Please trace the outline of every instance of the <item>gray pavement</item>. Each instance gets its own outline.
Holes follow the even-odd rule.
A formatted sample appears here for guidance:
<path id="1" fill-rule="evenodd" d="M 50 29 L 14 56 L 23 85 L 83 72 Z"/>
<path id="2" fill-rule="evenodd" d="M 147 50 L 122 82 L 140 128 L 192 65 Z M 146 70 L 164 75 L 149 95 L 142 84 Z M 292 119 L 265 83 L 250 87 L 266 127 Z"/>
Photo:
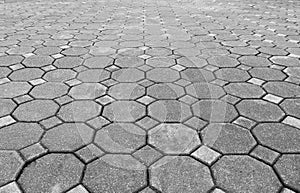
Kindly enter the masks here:
<path id="1" fill-rule="evenodd" d="M 300 192 L 300 9 L 300 1 L 296 0 L 113 0 L 51 0 L 27 1 L 5 0 L 0 2 L 0 193 L 293 193 Z"/>

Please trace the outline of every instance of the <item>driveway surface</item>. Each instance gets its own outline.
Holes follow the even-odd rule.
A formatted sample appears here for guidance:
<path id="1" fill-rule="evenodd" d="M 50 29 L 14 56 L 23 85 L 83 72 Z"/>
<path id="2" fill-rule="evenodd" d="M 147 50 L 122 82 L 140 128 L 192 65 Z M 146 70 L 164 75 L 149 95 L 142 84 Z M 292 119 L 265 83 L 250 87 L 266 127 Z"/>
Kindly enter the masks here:
<path id="1" fill-rule="evenodd" d="M 296 0 L 129 0 L 45 0 L 33 1 L 1 0 L 0 5 L 0 193 L 295 193 L 300 192 L 300 17 L 300 1 Z"/>

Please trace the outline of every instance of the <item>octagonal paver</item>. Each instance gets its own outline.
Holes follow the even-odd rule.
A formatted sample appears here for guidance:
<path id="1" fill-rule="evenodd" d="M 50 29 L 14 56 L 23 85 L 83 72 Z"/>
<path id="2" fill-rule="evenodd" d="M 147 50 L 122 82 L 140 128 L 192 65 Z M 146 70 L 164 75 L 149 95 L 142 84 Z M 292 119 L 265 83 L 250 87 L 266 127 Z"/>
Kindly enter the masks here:
<path id="1" fill-rule="evenodd" d="M 120 82 L 136 82 L 145 78 L 144 72 L 141 71 L 137 69 L 133 68 L 129 68 L 125 69 L 121 69 L 116 71 L 112 73 L 112 78 Z"/>
<path id="2" fill-rule="evenodd" d="M 144 95 L 145 93 L 145 88 L 135 83 L 118 83 L 120 84 L 113 85 L 113 86 L 109 88 L 108 93 L 111 96 L 116 99 L 123 100 L 127 100 L 131 99 L 133 100 L 138 98 Z"/>
<path id="3" fill-rule="evenodd" d="M 14 150 L 18 150 L 25 147 L 33 144 L 39 141 L 44 131 L 38 124 L 34 123 L 25 123 L 19 122 L 2 128 L 1 127 L 0 134 L 0 149 Z"/>
<path id="4" fill-rule="evenodd" d="M 176 100 L 161 100 L 153 103 L 148 107 L 149 115 L 158 120 L 162 122 L 180 122 L 192 116 L 192 114 L 191 110 L 189 106 L 183 103 Z"/>
<path id="5" fill-rule="evenodd" d="M 16 152 L 12 151 L 2 151 L 1 149 L 0 154 L 0 168 L 1 166 L 0 175 L 0 186 L 1 186 L 15 179 L 18 173 L 23 165 L 23 162 L 21 158 Z"/>
<path id="6" fill-rule="evenodd" d="M 42 157 L 31 163 L 25 167 L 18 181 L 25 193 L 50 192 L 61 192 L 65 191 L 78 183 L 79 183 L 82 171 L 84 166 L 74 155 L 70 154 L 56 154 L 49 154 Z"/>
<path id="7" fill-rule="evenodd" d="M 300 118 L 300 110 L 299 112 L 300 106 L 300 99 L 285 99 L 280 105 L 285 112 L 289 115 L 296 116 L 294 117 Z"/>
<path id="8" fill-rule="evenodd" d="M 64 82 L 73 78 L 75 78 L 76 74 L 76 72 L 70 69 L 56 69 L 51 71 L 50 71 L 46 73 L 43 77 L 43 79 L 44 79 L 51 82 Z"/>
<path id="9" fill-rule="evenodd" d="M 113 63 L 113 59 L 108 57 L 102 56 L 104 57 L 92 57 L 85 60 L 83 64 L 84 65 L 89 68 L 105 68 L 112 64 Z"/>
<path id="10" fill-rule="evenodd" d="M 232 124 L 216 123 L 212 123 L 214 124 L 209 124 L 201 133 L 203 141 L 204 144 L 213 148 L 225 154 L 242 153 L 249 153 L 250 150 L 255 146 L 256 142 L 250 131 L 246 129 L 236 125 Z"/>
<path id="11" fill-rule="evenodd" d="M 199 145 L 200 145 L 200 140 L 198 135 L 196 131 L 182 124 L 161 124 L 157 126 L 150 130 L 149 135 L 149 143 L 155 147 L 168 154 L 175 154 L 190 153 L 193 149 Z"/>
<path id="12" fill-rule="evenodd" d="M 55 114 L 59 107 L 56 103 L 51 100 L 35 100 L 28 102 L 24 103 L 17 107 L 13 114 L 19 121 L 40 121 L 47 118 L 52 116 Z"/>
<path id="13" fill-rule="evenodd" d="M 87 187 L 94 192 L 105 192 L 126 193 L 130 193 L 138 190 L 146 185 L 146 167 L 130 155 L 117 155 L 109 154 L 104 156 L 99 159 L 94 161 L 87 165 L 86 171 L 83 180 L 83 184 Z"/>
<path id="14" fill-rule="evenodd" d="M 146 77 L 150 80 L 154 81 L 155 82 L 173 82 L 179 79 L 180 77 L 178 72 L 172 69 L 166 68 L 156 68 L 152 70 L 151 70 L 146 73 Z"/>
<path id="15" fill-rule="evenodd" d="M 148 95 L 157 99 L 175 99 L 179 98 L 185 94 L 183 87 L 181 87 L 172 83 L 158 83 L 160 84 L 155 84 L 147 88 L 147 93 Z"/>
<path id="16" fill-rule="evenodd" d="M 0 117 L 7 115 L 9 115 L 16 107 L 17 106 L 13 100 L 9 99 L 0 99 L 0 107 L 1 105 L 0 112 Z"/>
<path id="17" fill-rule="evenodd" d="M 79 148 L 92 142 L 92 139 L 94 131 L 93 129 L 82 123 L 65 123 L 46 131 L 46 132 L 41 141 L 45 147 L 46 147 L 51 151 L 73 151 Z"/>
<path id="18" fill-rule="evenodd" d="M 1 56 L 0 59 L 0 66 L 10 66 L 10 65 L 19 63 L 23 60 L 25 59 L 21 56 L 17 56 L 11 55 L 9 56 Z"/>
<path id="19" fill-rule="evenodd" d="M 60 83 L 46 82 L 46 83 L 39 85 L 35 86 L 31 91 L 29 94 L 35 98 L 38 99 L 53 99 L 64 95 L 67 94 L 69 87 L 66 85 L 62 83 Z"/>
<path id="20" fill-rule="evenodd" d="M 31 85 L 25 82 L 7 82 L 9 83 L 1 84 L 0 87 L 0 98 L 13 98 L 22 95 L 26 94 L 31 88 Z"/>
<path id="21" fill-rule="evenodd" d="M 293 188 L 298 191 L 300 191 L 300 177 L 299 173 L 300 169 L 300 155 L 298 154 L 290 154 L 288 155 L 284 155 L 281 157 L 279 159 L 275 165 L 275 167 L 277 170 L 284 183 L 289 186 Z"/>
<path id="22" fill-rule="evenodd" d="M 251 119 L 258 121 L 268 121 L 275 122 L 280 120 L 284 115 L 284 113 L 279 107 L 272 103 L 261 100 L 255 99 L 251 100 L 244 100 L 237 104 L 237 109 L 240 113 L 242 115 Z"/>
<path id="23" fill-rule="evenodd" d="M 73 68 L 79 66 L 83 63 L 83 59 L 82 59 L 79 57 L 62 57 L 64 58 L 60 58 L 56 60 L 55 61 L 53 65 L 57 67 L 58 68 Z"/>
<path id="24" fill-rule="evenodd" d="M 134 56 L 123 56 L 118 58 L 117 58 L 115 62 L 116 65 L 122 67 L 135 67 L 140 66 L 144 64 L 144 60 L 138 57 Z"/>
<path id="25" fill-rule="evenodd" d="M 195 68 L 189 68 L 185 70 L 184 70 L 181 72 L 180 73 L 182 77 L 183 78 L 191 82 L 209 82 L 215 79 L 215 78 L 212 72 L 206 70 Z"/>
<path id="26" fill-rule="evenodd" d="M 239 60 L 242 64 L 253 67 L 263 67 L 270 66 L 271 64 L 271 62 L 265 58 L 256 56 L 242 56 Z"/>
<path id="27" fill-rule="evenodd" d="M 65 105 L 61 107 L 58 113 L 58 116 L 67 122 L 80 121 L 86 121 L 95 117 L 100 114 L 102 107 L 97 103 L 93 101 L 87 100 L 81 100 L 79 101 L 74 101 Z"/>
<path id="28" fill-rule="evenodd" d="M 79 73 L 77 78 L 83 82 L 100 82 L 109 78 L 110 74 L 108 71 L 101 69 L 90 69 Z"/>
<path id="29" fill-rule="evenodd" d="M 195 84 L 188 85 L 186 88 L 186 90 L 187 94 L 188 94 L 195 97 L 195 98 L 202 99 L 215 99 L 220 98 L 225 95 L 225 93 L 222 87 L 213 84 L 207 83 L 193 83 Z"/>
<path id="30" fill-rule="evenodd" d="M 41 69 L 37 68 L 25 68 L 23 69 L 22 69 L 12 72 L 9 76 L 10 79 L 16 81 L 28 81 L 36 79 L 42 77 L 42 76 L 44 73 Z"/>
<path id="31" fill-rule="evenodd" d="M 175 157 L 177 156 L 166 156 L 154 164 L 150 168 L 150 182 L 152 186 L 165 193 L 187 192 L 191 193 L 208 192 L 208 190 L 212 188 L 214 184 L 208 167 L 201 163 L 189 157 L 185 156 Z"/>
<path id="32" fill-rule="evenodd" d="M 82 84 L 72 87 L 70 91 L 69 90 L 69 95 L 75 99 L 94 99 L 104 95 L 106 92 L 107 88 L 101 84 L 97 83 L 82 83 Z"/>
<path id="33" fill-rule="evenodd" d="M 250 79 L 250 75 L 245 71 L 235 68 L 224 68 L 217 70 L 215 73 L 217 78 L 218 78 L 225 81 L 232 82 L 240 82 L 245 81 L 249 79 Z"/>
<path id="34" fill-rule="evenodd" d="M 296 128 L 280 123 L 261 123 L 253 129 L 253 133 L 261 144 L 262 144 L 278 151 L 284 153 L 299 152 L 300 148 L 298 144 L 299 144 L 300 140 L 300 130 Z"/>
<path id="35" fill-rule="evenodd" d="M 146 141 L 146 133 L 144 130 L 137 126 L 133 124 L 129 123 L 115 123 L 107 126 L 98 131 L 95 138 L 95 143 L 105 150 L 106 151 L 112 153 L 130 153 L 135 150 L 144 145 Z"/>
<path id="36" fill-rule="evenodd" d="M 256 85 L 248 83 L 230 83 L 225 86 L 224 85 L 224 89 L 227 93 L 240 98 L 261 98 L 265 93 L 265 91 L 260 87 Z"/>
<path id="37" fill-rule="evenodd" d="M 104 107 L 103 114 L 103 116 L 107 118 L 112 121 L 127 122 L 131 122 L 135 121 L 140 118 L 144 116 L 145 116 L 146 112 L 145 106 L 142 105 L 134 101 L 116 101 Z"/>
<path id="38" fill-rule="evenodd" d="M 27 67 L 41 67 L 52 64 L 53 60 L 51 57 L 47 56 L 32 56 L 27 58 L 26 58 L 21 62 Z"/>
<path id="39" fill-rule="evenodd" d="M 251 193 L 262 192 L 276 192 L 281 188 L 281 184 L 278 179 L 271 167 L 248 156 L 244 155 L 235 155 L 233 156 L 224 156 L 212 167 L 213 173 L 216 179 L 216 185 L 222 188 L 226 191 L 233 192 L 247 192 Z"/>
<path id="40" fill-rule="evenodd" d="M 282 72 L 279 70 L 274 69 L 270 68 L 254 68 L 249 71 L 249 72 L 251 75 L 253 77 L 268 81 L 275 80 L 282 80 L 286 78 L 286 75 Z"/>
<path id="41" fill-rule="evenodd" d="M 268 82 L 263 86 L 265 90 L 269 93 L 279 96 L 284 97 L 299 97 L 300 95 L 300 86 L 291 83 L 285 82 L 273 81 L 275 82 Z"/>
<path id="42" fill-rule="evenodd" d="M 209 57 L 208 62 L 209 64 L 220 67 L 235 67 L 240 64 L 239 63 L 236 59 L 226 56 L 214 56 L 210 58 Z"/>

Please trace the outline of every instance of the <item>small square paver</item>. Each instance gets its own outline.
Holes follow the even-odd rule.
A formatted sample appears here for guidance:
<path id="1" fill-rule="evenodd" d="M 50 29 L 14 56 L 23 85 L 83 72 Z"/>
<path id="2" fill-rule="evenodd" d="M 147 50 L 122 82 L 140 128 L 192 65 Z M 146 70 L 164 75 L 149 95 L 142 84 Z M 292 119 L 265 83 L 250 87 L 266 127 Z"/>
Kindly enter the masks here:
<path id="1" fill-rule="evenodd" d="M 268 94 L 262 98 L 270 102 L 277 104 L 278 104 L 284 99 L 281 97 L 279 97 L 272 94 Z"/>
<path id="2" fill-rule="evenodd" d="M 240 100 L 242 100 L 237 97 L 227 94 L 228 95 L 226 95 L 220 99 L 233 105 L 234 105 L 240 101 Z"/>
<path id="3" fill-rule="evenodd" d="M 259 159 L 263 160 L 268 163 L 271 164 L 273 164 L 276 159 L 280 154 L 279 153 L 269 149 L 263 146 L 259 145 L 251 152 L 251 154 L 250 155 Z"/>
<path id="4" fill-rule="evenodd" d="M 139 192 L 140 193 L 155 193 L 155 191 L 148 187 Z"/>
<path id="5" fill-rule="evenodd" d="M 296 117 L 287 116 L 283 121 L 283 123 L 293 126 L 299 129 L 300 129 L 300 119 L 294 118 Z"/>
<path id="6" fill-rule="evenodd" d="M 213 81 L 209 83 L 215 84 L 219 86 L 223 86 L 229 82 L 218 79 L 215 79 L 217 80 L 213 80 Z"/>
<path id="7" fill-rule="evenodd" d="M 110 123 L 108 120 L 101 116 L 99 116 L 95 118 L 87 122 L 87 123 L 95 129 L 97 130 L 102 129 L 102 128 Z"/>
<path id="8" fill-rule="evenodd" d="M 43 70 L 46 72 L 53 70 L 57 69 L 56 68 L 56 67 L 52 65 L 49 65 L 42 67 L 42 71 Z"/>
<path id="9" fill-rule="evenodd" d="M 250 78 L 252 79 L 248 80 L 248 82 L 256 85 L 260 85 L 259 86 L 263 84 L 265 81 L 257 78 Z"/>
<path id="10" fill-rule="evenodd" d="M 178 71 L 181 71 L 185 69 L 185 67 L 181 65 L 177 64 L 171 67 L 171 68 Z"/>
<path id="11" fill-rule="evenodd" d="M 6 78 L 2 78 L 1 80 L 0 78 L 0 85 L 5 83 L 10 82 L 10 79 Z"/>
<path id="12" fill-rule="evenodd" d="M 154 68 L 150 67 L 152 66 L 146 65 L 141 65 L 143 66 L 140 66 L 137 68 L 143 71 L 146 72 Z"/>
<path id="13" fill-rule="evenodd" d="M 218 67 L 212 65 L 208 65 L 203 68 L 209 71 L 213 72 L 219 69 Z"/>
<path id="14" fill-rule="evenodd" d="M 26 58 L 33 56 L 35 56 L 35 54 L 31 53 L 27 53 L 22 55 Z"/>
<path id="15" fill-rule="evenodd" d="M 62 45 L 64 46 L 60 46 L 60 48 L 65 49 L 72 47 L 68 45 Z"/>
<path id="16" fill-rule="evenodd" d="M 0 127 L 6 126 L 12 124 L 16 122 L 9 114 L 8 116 L 7 116 L 0 118 Z"/>
<path id="17" fill-rule="evenodd" d="M 60 97 L 54 100 L 61 105 L 63 105 L 72 101 L 74 100 L 69 96 L 67 95 Z"/>
<path id="18" fill-rule="evenodd" d="M 148 117 L 145 117 L 137 122 L 136 124 L 143 128 L 143 129 L 148 130 L 149 130 L 159 124 L 159 122 L 147 116 Z"/>
<path id="19" fill-rule="evenodd" d="M 283 193 L 296 193 L 296 192 L 287 188 L 282 188 L 284 189 L 280 192 Z"/>
<path id="20" fill-rule="evenodd" d="M 226 192 L 218 188 L 217 188 L 213 190 L 212 193 L 226 193 Z"/>
<path id="21" fill-rule="evenodd" d="M 114 100 L 115 102 L 115 99 L 107 95 L 104 96 L 100 98 L 96 99 L 96 102 L 98 102 L 103 105 L 106 105 L 113 102 Z"/>
<path id="22" fill-rule="evenodd" d="M 82 158 L 86 163 L 90 161 L 103 155 L 104 155 L 104 152 L 95 145 L 94 144 L 90 144 L 85 147 L 77 151 L 76 154 Z"/>
<path id="23" fill-rule="evenodd" d="M 76 79 L 72 79 L 66 82 L 66 84 L 70 86 L 74 86 L 79 84 L 82 82 L 80 80 Z"/>
<path id="24" fill-rule="evenodd" d="M 189 95 L 186 95 L 182 97 L 178 100 L 181 101 L 189 105 L 190 105 L 196 102 L 197 101 L 199 100 Z"/>
<path id="25" fill-rule="evenodd" d="M 143 97 L 138 99 L 137 101 L 146 105 L 147 105 L 153 102 L 154 100 L 155 102 L 155 99 L 149 96 L 143 96 Z"/>
<path id="26" fill-rule="evenodd" d="M 200 147 L 199 147 L 196 151 L 191 154 L 191 155 L 200 160 L 210 165 L 221 156 L 221 154 L 215 151 L 204 145 Z"/>
<path id="27" fill-rule="evenodd" d="M 154 162 L 161 157 L 162 157 L 162 154 L 153 148 L 147 145 L 147 146 L 144 147 L 140 149 L 134 153 L 133 154 L 134 157 L 138 159 L 147 166 L 149 166 Z"/>
<path id="28" fill-rule="evenodd" d="M 56 59 L 64 57 L 64 55 L 60 54 L 55 54 L 51 56 L 55 59 Z"/>
<path id="29" fill-rule="evenodd" d="M 36 143 L 36 144 L 31 145 L 21 150 L 20 152 L 26 160 L 26 161 L 31 160 L 40 156 L 46 153 L 47 151 L 48 150 L 44 148 L 40 143 Z"/>
<path id="30" fill-rule="evenodd" d="M 20 64 L 16 64 L 8 67 L 10 68 L 10 69 L 14 71 L 20 69 L 24 68 L 24 65 Z"/>
<path id="31" fill-rule="evenodd" d="M 30 100 L 34 100 L 33 99 L 31 96 L 27 95 L 22 95 L 24 96 L 20 96 L 16 98 L 15 97 L 15 101 L 18 103 L 16 104 L 19 104 L 30 101 Z"/>
<path id="32" fill-rule="evenodd" d="M 245 117 L 240 116 L 240 117 L 237 118 L 233 123 L 234 123 L 245 128 L 249 129 L 253 128 L 253 127 L 256 123 L 256 122 Z"/>
<path id="33" fill-rule="evenodd" d="M 77 186 L 66 193 L 89 193 L 84 186 L 80 185 Z"/>
<path id="34" fill-rule="evenodd" d="M 147 79 L 146 79 L 139 81 L 138 84 L 145 87 L 148 87 L 154 84 L 153 82 Z"/>
<path id="35" fill-rule="evenodd" d="M 47 129 L 49 129 L 55 126 L 57 126 L 57 125 L 62 123 L 62 121 L 55 116 L 53 117 L 51 117 L 40 122 L 40 124 L 41 124 Z"/>
<path id="36" fill-rule="evenodd" d="M 175 84 L 182 86 L 186 86 L 190 84 L 191 84 L 191 82 L 184 79 L 181 79 L 175 82 Z"/>
<path id="37" fill-rule="evenodd" d="M 144 55 L 137 56 L 140 58 L 144 59 L 145 60 L 151 58 L 152 56 L 144 54 Z"/>
<path id="38" fill-rule="evenodd" d="M 207 124 L 207 122 L 197 117 L 193 117 L 184 122 L 185 124 L 194 129 L 198 131 L 201 131 Z"/>
<path id="39" fill-rule="evenodd" d="M 40 79 L 37 79 L 29 81 L 31 84 L 35 86 L 36 85 L 42 84 L 46 82 L 44 79 L 38 78 Z"/>
<path id="40" fill-rule="evenodd" d="M 16 182 L 12 182 L 8 184 L 3 186 L 4 187 L 0 187 L 0 193 L 22 193 L 22 192 L 18 186 Z"/>

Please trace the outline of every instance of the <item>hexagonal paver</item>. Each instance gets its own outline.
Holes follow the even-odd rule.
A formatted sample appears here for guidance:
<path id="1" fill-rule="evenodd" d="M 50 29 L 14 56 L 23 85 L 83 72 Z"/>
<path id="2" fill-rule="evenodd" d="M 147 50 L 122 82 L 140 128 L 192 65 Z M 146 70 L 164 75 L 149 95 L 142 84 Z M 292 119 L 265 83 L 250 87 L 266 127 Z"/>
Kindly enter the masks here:
<path id="1" fill-rule="evenodd" d="M 48 82 L 45 83 L 40 85 L 35 86 L 31 91 L 29 94 L 35 98 L 40 99 L 53 99 L 64 95 L 67 94 L 69 87 L 66 85 L 62 83 Z"/>
<path id="2" fill-rule="evenodd" d="M 300 130 L 296 128 L 280 123 L 261 123 L 253 129 L 253 133 L 261 144 L 276 150 L 280 152 L 285 153 L 299 152 L 300 150 L 299 144 L 300 142 Z"/>
<path id="3" fill-rule="evenodd" d="M 225 156 L 220 159 L 212 168 L 216 181 L 217 186 L 227 191 L 232 192 L 247 192 L 251 193 L 262 192 L 276 192 L 281 188 L 281 184 L 271 167 L 248 156 L 244 155 L 233 155 L 231 156 Z"/>
<path id="4" fill-rule="evenodd" d="M 75 78 L 76 74 L 76 72 L 72 70 L 68 69 L 56 69 L 51 71 L 50 71 L 46 73 L 43 77 L 43 79 L 44 79 L 51 82 L 63 82 L 69 80 L 73 78 Z"/>
<path id="5" fill-rule="evenodd" d="M 284 73 L 279 70 L 270 68 L 254 68 L 249 71 L 249 72 L 251 75 L 253 77 L 268 81 L 275 80 L 282 80 L 286 78 L 287 77 Z"/>
<path id="6" fill-rule="evenodd" d="M 134 101 L 116 101 L 104 107 L 103 114 L 103 116 L 107 118 L 112 121 L 127 122 L 131 122 L 135 121 L 140 118 L 144 116 L 145 116 L 146 112 L 145 106 L 138 103 Z"/>
<path id="7" fill-rule="evenodd" d="M 239 63 L 236 59 L 235 59 L 228 56 L 214 56 L 210 58 L 209 57 L 208 62 L 209 64 L 220 67 L 235 67 L 240 64 Z"/>
<path id="8" fill-rule="evenodd" d="M 213 84 L 207 83 L 194 83 L 192 84 L 187 86 L 186 89 L 187 94 L 188 94 L 195 97 L 195 98 L 202 99 L 214 99 L 221 98 L 225 93 L 222 87 Z"/>
<path id="9" fill-rule="evenodd" d="M 0 107 L 1 105 L 0 112 L 0 117 L 2 117 L 6 115 L 8 115 L 15 109 L 17 105 L 12 101 L 14 100 L 8 99 L 0 99 Z"/>
<path id="10" fill-rule="evenodd" d="M 94 131 L 93 129 L 82 123 L 65 123 L 61 125 L 60 125 L 49 130 L 46 133 L 43 137 L 41 141 L 44 145 L 46 147 L 51 151 L 73 151 L 83 146 L 92 142 L 92 139 Z"/>
<path id="11" fill-rule="evenodd" d="M 134 68 L 127 68 L 125 69 L 121 69 L 116 71 L 112 73 L 112 78 L 120 82 L 136 82 L 145 78 L 144 72 Z"/>
<path id="12" fill-rule="evenodd" d="M 284 113 L 279 107 L 272 103 L 261 100 L 254 99 L 252 100 L 243 100 L 239 103 L 236 106 L 241 115 L 257 121 L 269 121 L 273 122 L 278 121 L 284 116 Z"/>
<path id="13" fill-rule="evenodd" d="M 179 98 L 185 94 L 184 89 L 181 87 L 172 83 L 158 83 L 160 84 L 155 84 L 147 88 L 147 93 L 148 95 L 157 99 L 175 99 Z"/>
<path id="14" fill-rule="evenodd" d="M 184 103 L 180 102 L 176 100 L 161 100 L 153 103 L 148 107 L 149 115 L 154 118 L 162 122 L 181 122 L 187 119 L 192 116 L 192 113 L 190 107 Z"/>
<path id="15" fill-rule="evenodd" d="M 106 70 L 100 69 L 91 69 L 79 73 L 77 78 L 83 82 L 100 82 L 109 78 L 110 74 L 111 73 Z"/>
<path id="16" fill-rule="evenodd" d="M 215 123 L 211 124 L 209 124 L 201 133 L 203 141 L 204 144 L 213 148 L 225 154 L 228 153 L 249 153 L 250 150 L 255 146 L 256 142 L 249 130 L 233 124 Z"/>
<path id="17" fill-rule="evenodd" d="M 256 85 L 248 83 L 230 83 L 225 86 L 224 89 L 227 93 L 240 98 L 261 98 L 265 93 L 265 91 L 260 87 Z"/>
<path id="18" fill-rule="evenodd" d="M 82 83 L 82 84 L 72 87 L 70 91 L 69 90 L 69 95 L 74 98 L 77 99 L 94 99 L 104 95 L 106 92 L 107 88 L 101 84 L 97 83 Z"/>
<path id="19" fill-rule="evenodd" d="M 198 135 L 196 131 L 182 124 L 161 124 L 150 130 L 149 135 L 149 143 L 155 147 L 168 154 L 176 154 L 189 153 L 197 146 L 201 143 Z"/>
<path id="20" fill-rule="evenodd" d="M 108 57 L 102 56 L 104 57 L 92 57 L 85 60 L 83 64 L 84 65 L 89 68 L 103 68 L 107 67 L 113 63 L 113 59 Z"/>
<path id="21" fill-rule="evenodd" d="M 234 68 L 224 68 L 217 70 L 215 73 L 217 78 L 230 82 L 238 82 L 245 81 L 249 79 L 250 79 L 250 76 L 247 72 L 240 69 Z"/>
<path id="22" fill-rule="evenodd" d="M 181 75 L 183 79 L 185 79 L 191 82 L 209 82 L 215 79 L 215 78 L 212 72 L 203 69 L 195 68 L 189 68 L 180 72 Z"/>
<path id="23" fill-rule="evenodd" d="M 270 66 L 272 63 L 268 60 L 266 58 L 255 56 L 243 56 L 239 58 L 239 60 L 242 64 L 253 67 L 263 67 Z"/>
<path id="24" fill-rule="evenodd" d="M 138 98 L 144 95 L 145 93 L 145 88 L 135 83 L 121 83 L 114 85 L 108 89 L 108 94 L 116 99 L 122 100 L 131 99 L 133 100 Z"/>
<path id="25" fill-rule="evenodd" d="M 29 164 L 23 171 L 18 181 L 25 193 L 42 192 L 63 192 L 75 185 L 79 183 L 84 166 L 74 155 L 70 154 L 59 154 L 55 153 L 46 155 Z"/>
<path id="26" fill-rule="evenodd" d="M 263 85 L 264 89 L 269 93 L 279 96 L 284 97 L 299 97 L 300 95 L 300 86 L 291 83 L 285 82 L 273 81 L 275 82 L 267 82 L 267 83 Z"/>
<path id="27" fill-rule="evenodd" d="M 189 157 L 185 156 L 179 156 L 181 157 L 173 156 L 166 156 L 154 164 L 150 168 L 150 184 L 162 192 L 167 193 L 187 192 L 192 193 L 207 192 L 212 188 L 214 184 L 208 167 L 201 163 Z"/>
<path id="28" fill-rule="evenodd" d="M 285 99 L 280 105 L 285 112 L 289 115 L 290 115 L 300 118 L 300 110 L 299 112 L 300 106 L 300 99 Z"/>
<path id="29" fill-rule="evenodd" d="M 58 68 L 73 68 L 79 66 L 83 63 L 83 59 L 79 57 L 65 57 L 55 60 L 54 65 L 55 66 Z"/>
<path id="30" fill-rule="evenodd" d="M 275 165 L 275 167 L 277 170 L 284 183 L 289 186 L 295 189 L 295 190 L 300 191 L 300 177 L 299 173 L 300 169 L 300 155 L 296 154 L 290 154 L 288 155 L 284 155 L 280 158 L 279 159 Z"/>
<path id="31" fill-rule="evenodd" d="M 78 101 L 74 101 L 65 105 L 61 107 L 58 113 L 58 116 L 67 122 L 82 121 L 86 121 L 90 119 L 95 117 L 100 114 L 102 107 L 97 103 L 93 101 L 87 100 L 82 100 Z"/>
<path id="32" fill-rule="evenodd" d="M 151 80 L 155 82 L 173 82 L 179 79 L 180 77 L 178 71 L 168 68 L 156 68 L 152 70 L 151 70 L 146 73 L 146 77 L 150 80 Z"/>
<path id="33" fill-rule="evenodd" d="M 129 155 L 116 155 L 108 154 L 88 164 L 85 173 L 83 180 L 83 184 L 90 190 L 94 192 L 104 192 L 127 193 L 134 192 L 146 185 L 146 167 L 131 156 Z"/>
<path id="34" fill-rule="evenodd" d="M 2 151 L 1 149 L 0 154 L 0 168 L 1 166 L 0 175 L 0 186 L 1 186 L 13 180 L 15 180 L 16 176 L 21 169 L 22 165 L 23 167 L 23 162 L 21 158 L 16 152 L 12 151 Z"/>
<path id="35" fill-rule="evenodd" d="M 18 119 L 20 121 L 40 121 L 49 117 L 53 116 L 56 112 L 57 111 L 59 106 L 54 102 L 50 100 L 35 100 L 28 102 L 24 103 L 17 107 L 13 114 L 17 120 Z"/>
<path id="36" fill-rule="evenodd" d="M 1 84 L 0 87 L 0 98 L 13 98 L 22 95 L 26 94 L 31 88 L 31 85 L 25 82 L 7 82 L 9 83 Z"/>
<path id="37" fill-rule="evenodd" d="M 210 122 L 230 122 L 235 119 L 238 115 L 237 111 L 235 110 L 234 106 L 226 102 L 219 100 L 202 100 L 192 105 L 193 114 L 201 118 Z"/>
<path id="38" fill-rule="evenodd" d="M 130 153 L 142 146 L 146 143 L 146 132 L 139 127 L 131 123 L 115 123 L 107 126 L 98 131 L 96 135 L 95 142 L 98 145 L 106 151 L 112 153 Z"/>
<path id="39" fill-rule="evenodd" d="M 50 64 L 54 61 L 53 60 L 51 57 L 47 56 L 31 56 L 29 57 L 24 59 L 24 61 L 22 63 L 27 67 L 42 67 Z"/>
<path id="40" fill-rule="evenodd" d="M 38 68 L 25 68 L 23 69 L 22 69 L 15 71 L 9 75 L 9 78 L 14 81 L 28 81 L 36 79 L 42 77 L 42 76 L 44 73 L 45 72 Z"/>
<path id="41" fill-rule="evenodd" d="M 123 56 L 121 57 L 120 57 L 115 60 L 115 64 L 118 66 L 122 67 L 126 67 L 131 68 L 143 65 L 144 64 L 144 60 L 138 57 L 134 56 Z"/>
<path id="42" fill-rule="evenodd" d="M 18 150 L 20 149 L 38 142 L 44 131 L 38 124 L 34 123 L 23 123 L 19 122 L 12 125 L 1 128 L 0 133 L 0 149 L 5 149 L 10 150 L 15 149 L 13 150 Z"/>

